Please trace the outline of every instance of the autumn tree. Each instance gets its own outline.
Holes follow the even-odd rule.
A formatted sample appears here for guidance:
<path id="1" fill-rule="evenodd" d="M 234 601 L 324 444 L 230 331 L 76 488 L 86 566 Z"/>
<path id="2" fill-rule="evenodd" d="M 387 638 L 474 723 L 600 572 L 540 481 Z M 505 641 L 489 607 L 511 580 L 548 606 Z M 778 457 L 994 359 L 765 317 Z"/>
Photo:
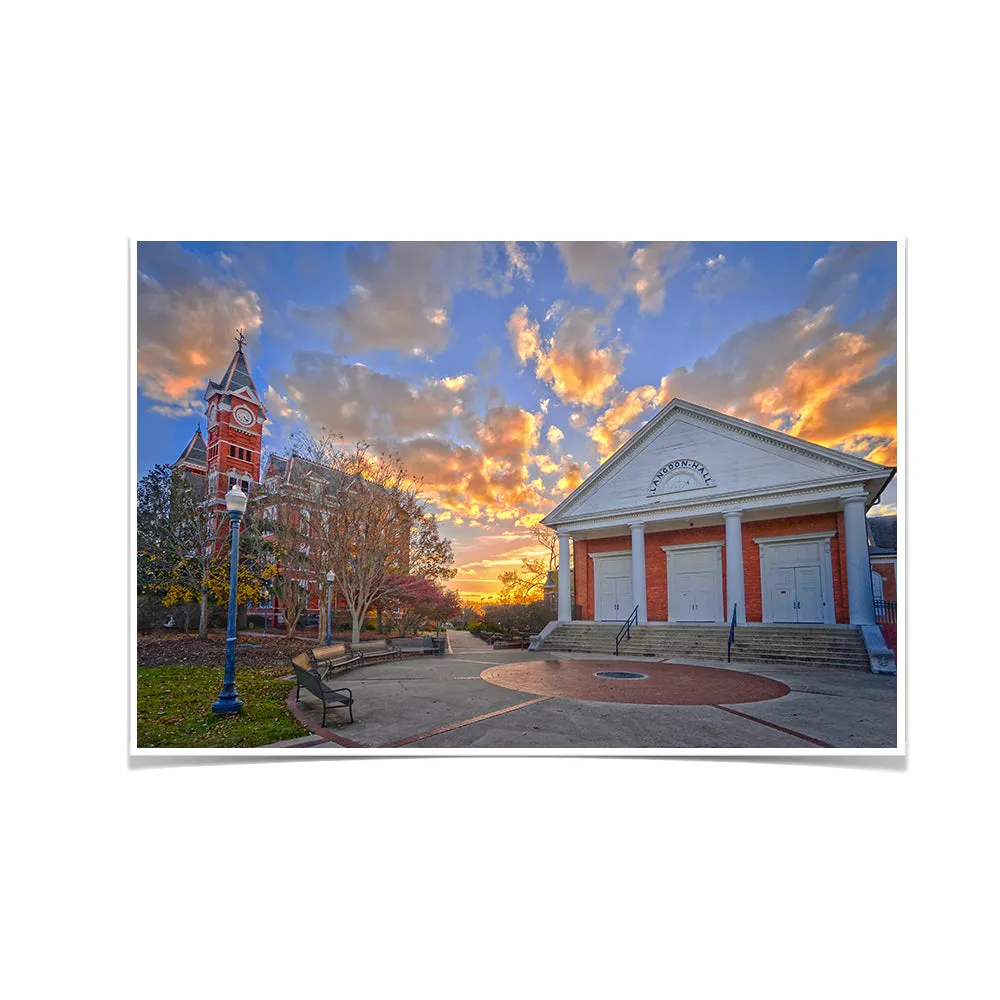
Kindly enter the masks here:
<path id="1" fill-rule="evenodd" d="M 289 638 L 294 637 L 298 622 L 308 603 L 308 582 L 314 571 L 310 550 L 311 545 L 309 519 L 303 516 L 302 510 L 289 504 L 278 504 L 275 517 L 267 525 L 272 529 L 270 537 L 276 562 L 275 571 L 269 581 L 277 604 L 283 611 L 286 633 Z"/>
<path id="2" fill-rule="evenodd" d="M 392 623 L 394 627 L 404 634 L 415 631 L 427 623 L 438 624 L 457 616 L 462 608 L 458 596 L 453 590 L 438 584 L 426 577 L 415 576 L 397 584 Z"/>
<path id="3" fill-rule="evenodd" d="M 220 528 L 185 472 L 163 465 L 158 465 L 140 481 L 138 489 L 137 528 L 138 582 L 141 592 L 157 594 L 167 607 L 188 601 L 199 605 L 199 638 L 207 639 L 210 579 L 217 553 Z"/>
<path id="4" fill-rule="evenodd" d="M 357 642 L 367 614 L 372 607 L 386 606 L 400 595 L 408 578 L 417 577 L 440 583 L 454 576 L 452 543 L 440 536 L 435 518 L 420 495 L 420 483 L 411 476 L 398 456 L 387 454 L 374 455 L 363 441 L 347 447 L 340 438 L 325 432 L 318 437 L 299 434 L 292 444 L 296 453 L 335 472 L 321 498 L 317 497 L 318 516 L 310 516 L 309 540 L 322 554 L 322 573 L 332 568 L 352 621 L 352 641 Z"/>

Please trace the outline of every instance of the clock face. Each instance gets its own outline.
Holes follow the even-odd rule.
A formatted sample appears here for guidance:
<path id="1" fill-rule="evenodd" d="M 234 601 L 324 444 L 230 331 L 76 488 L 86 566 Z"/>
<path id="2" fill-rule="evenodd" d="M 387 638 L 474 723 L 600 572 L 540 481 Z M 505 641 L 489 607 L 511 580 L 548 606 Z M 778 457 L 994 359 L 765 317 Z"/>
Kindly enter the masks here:
<path id="1" fill-rule="evenodd" d="M 234 415 L 237 422 L 243 426 L 248 427 L 253 423 L 254 417 L 251 411 L 245 407 L 239 407 L 234 411 Z"/>

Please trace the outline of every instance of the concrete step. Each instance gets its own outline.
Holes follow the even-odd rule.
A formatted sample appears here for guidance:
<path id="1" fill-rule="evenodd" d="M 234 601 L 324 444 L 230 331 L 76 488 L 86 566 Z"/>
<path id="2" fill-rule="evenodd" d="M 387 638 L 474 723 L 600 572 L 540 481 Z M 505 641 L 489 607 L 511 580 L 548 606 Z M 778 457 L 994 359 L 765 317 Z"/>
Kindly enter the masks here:
<path id="1" fill-rule="evenodd" d="M 738 627 L 733 650 L 733 660 L 754 663 L 791 663 L 871 668 L 861 634 L 854 630 L 826 626 L 804 627 Z M 716 625 L 648 626 L 633 625 L 629 638 L 622 637 L 620 649 L 625 655 L 675 659 L 681 658 L 725 660 L 727 655 L 729 627 Z M 568 623 L 556 627 L 545 640 L 542 648 L 555 651 L 613 653 L 620 625 Z"/>

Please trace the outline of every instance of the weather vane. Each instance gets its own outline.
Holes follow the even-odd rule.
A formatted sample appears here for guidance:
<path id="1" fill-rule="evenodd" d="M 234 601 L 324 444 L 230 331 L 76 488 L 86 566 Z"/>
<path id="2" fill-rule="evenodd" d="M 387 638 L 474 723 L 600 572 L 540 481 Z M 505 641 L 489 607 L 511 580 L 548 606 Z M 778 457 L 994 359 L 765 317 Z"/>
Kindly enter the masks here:
<path id="1" fill-rule="evenodd" d="M 237 329 L 237 337 L 233 339 L 235 339 L 238 345 L 240 351 L 242 351 L 244 344 L 245 346 L 246 341 L 243 335 L 244 329 L 241 327 Z"/>

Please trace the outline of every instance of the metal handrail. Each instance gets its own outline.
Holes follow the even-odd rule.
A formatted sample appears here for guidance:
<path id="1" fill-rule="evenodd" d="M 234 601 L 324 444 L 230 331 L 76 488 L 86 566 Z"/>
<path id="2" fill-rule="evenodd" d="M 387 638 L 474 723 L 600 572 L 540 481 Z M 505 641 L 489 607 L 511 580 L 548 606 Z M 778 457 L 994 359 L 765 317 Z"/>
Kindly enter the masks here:
<path id="1" fill-rule="evenodd" d="M 634 620 L 638 625 L 638 605 L 633 610 L 626 622 L 619 631 L 616 637 L 616 644 L 615 655 L 619 656 L 619 647 L 623 634 L 630 640 L 630 626 Z"/>
<path id="2" fill-rule="evenodd" d="M 735 641 L 735 632 L 737 608 L 738 604 L 734 604 L 733 612 L 731 620 L 731 626 L 728 640 L 727 651 L 727 662 L 731 662 L 731 649 Z"/>

